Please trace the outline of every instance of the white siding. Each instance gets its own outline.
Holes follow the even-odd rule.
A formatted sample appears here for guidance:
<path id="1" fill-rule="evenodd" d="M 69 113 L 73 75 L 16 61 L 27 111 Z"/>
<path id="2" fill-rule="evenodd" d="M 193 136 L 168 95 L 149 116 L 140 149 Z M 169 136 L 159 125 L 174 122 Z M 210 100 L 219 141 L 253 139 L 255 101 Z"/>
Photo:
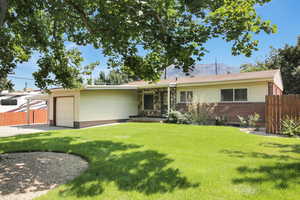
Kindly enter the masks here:
<path id="1" fill-rule="evenodd" d="M 241 88 L 247 88 L 248 90 L 248 102 L 265 102 L 265 97 L 268 93 L 268 86 L 267 82 L 258 82 L 254 83 L 245 83 L 216 85 L 212 86 L 204 86 L 182 87 L 178 87 L 177 90 L 177 103 L 180 103 L 180 91 L 193 91 L 193 102 L 196 103 L 216 103 L 221 101 L 221 94 L 220 90 L 222 89 Z"/>
<path id="2" fill-rule="evenodd" d="M 94 121 L 107 120 L 128 119 L 132 115 L 137 115 L 138 111 L 138 100 L 136 91 L 120 90 L 98 90 L 93 91 L 80 91 L 80 117 L 79 121 Z"/>
<path id="3" fill-rule="evenodd" d="M 281 73 L 278 69 L 278 71 L 274 77 L 274 84 L 278 87 L 283 91 L 284 89 L 282 79 Z"/>

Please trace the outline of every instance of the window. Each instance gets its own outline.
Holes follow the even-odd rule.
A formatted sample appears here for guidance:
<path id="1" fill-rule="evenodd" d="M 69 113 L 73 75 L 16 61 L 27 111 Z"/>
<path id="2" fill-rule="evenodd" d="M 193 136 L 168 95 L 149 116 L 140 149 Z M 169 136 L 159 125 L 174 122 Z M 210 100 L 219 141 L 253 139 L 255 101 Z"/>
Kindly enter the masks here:
<path id="1" fill-rule="evenodd" d="M 247 101 L 247 89 L 235 89 L 235 93 L 234 91 L 235 95 L 235 101 Z"/>
<path id="2" fill-rule="evenodd" d="M 1 105 L 6 106 L 13 105 L 17 105 L 17 99 L 2 99 L 1 101 Z"/>
<path id="3" fill-rule="evenodd" d="M 153 94 L 144 94 L 144 110 L 153 110 Z"/>
<path id="4" fill-rule="evenodd" d="M 180 102 L 183 103 L 192 103 L 193 99 L 193 92 L 191 91 L 181 91 L 180 94 Z"/>
<path id="5" fill-rule="evenodd" d="M 221 92 L 221 101 L 233 101 L 233 89 L 222 89 Z"/>
<path id="6" fill-rule="evenodd" d="M 241 89 L 222 89 L 221 92 L 221 101 L 229 102 L 234 101 L 247 101 L 247 89 L 243 88 Z"/>

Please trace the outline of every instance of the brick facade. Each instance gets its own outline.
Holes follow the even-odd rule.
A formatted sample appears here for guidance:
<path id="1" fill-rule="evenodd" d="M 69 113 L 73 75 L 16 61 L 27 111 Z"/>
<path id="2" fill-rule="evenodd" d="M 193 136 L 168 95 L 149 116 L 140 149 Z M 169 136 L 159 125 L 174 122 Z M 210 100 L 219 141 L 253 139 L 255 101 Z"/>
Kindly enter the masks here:
<path id="1" fill-rule="evenodd" d="M 255 103 L 218 103 L 216 109 L 216 114 L 220 115 L 224 115 L 227 116 L 229 121 L 234 122 L 239 122 L 237 115 L 244 117 L 246 117 L 255 113 L 259 114 L 261 118 L 261 121 L 265 122 L 265 104 L 264 102 L 258 103 L 259 102 Z"/>
<path id="2" fill-rule="evenodd" d="M 94 126 L 108 124 L 114 123 L 125 122 L 128 120 L 126 119 L 120 119 L 118 120 L 107 120 L 91 121 L 86 121 L 76 122 L 75 120 L 74 124 L 74 128 L 82 128 Z"/>
<path id="3" fill-rule="evenodd" d="M 227 102 L 225 103 L 215 103 L 214 106 L 214 113 L 213 111 L 215 117 L 220 116 L 225 116 L 231 122 L 239 122 L 237 115 L 244 117 L 247 117 L 252 114 L 257 113 L 261 116 L 261 121 L 264 122 L 265 120 L 265 102 Z M 162 99 L 161 92 L 167 92 L 167 88 L 153 88 L 140 90 L 138 92 L 139 103 L 138 108 L 139 112 L 139 116 L 156 117 L 163 117 L 161 106 L 162 106 L 161 101 Z M 177 98 L 176 92 L 176 88 L 170 88 L 170 106 L 171 110 L 177 110 L 181 112 L 188 112 L 189 104 L 177 103 L 176 96 Z M 154 110 L 143 110 L 143 93 L 152 93 L 154 96 Z M 272 93 L 274 89 L 278 89 L 269 83 L 269 87 L 272 88 Z"/>
<path id="4" fill-rule="evenodd" d="M 220 116 L 225 116 L 228 120 L 228 121 L 233 123 L 238 122 L 239 122 L 238 115 L 243 117 L 247 117 L 257 112 L 260 116 L 261 121 L 264 122 L 265 120 L 265 103 L 263 102 L 243 102 L 239 103 L 235 102 L 227 102 L 225 103 L 221 103 L 209 104 L 214 107 L 214 111 L 213 112 L 215 117 Z M 183 112 L 188 112 L 188 104 L 187 104 L 180 103 L 176 106 L 178 111 Z"/>
<path id="5" fill-rule="evenodd" d="M 218 117 L 223 116 L 227 118 L 229 122 L 236 123 L 234 122 L 239 122 L 238 115 L 243 117 L 247 117 L 255 113 L 259 114 L 263 123 L 265 120 L 265 102 L 227 102 L 225 103 L 213 103 L 214 107 L 213 113 L 214 117 Z M 150 89 L 142 89 L 138 91 L 139 104 L 138 107 L 139 112 L 139 116 L 156 117 L 162 117 L 167 116 L 162 113 L 162 107 L 161 101 L 162 99 L 161 92 L 167 92 L 167 88 L 152 88 Z M 177 103 L 177 98 L 176 89 L 175 87 L 170 89 L 170 110 L 177 110 L 184 113 L 188 111 L 189 104 Z M 143 93 L 152 93 L 154 96 L 154 110 L 143 110 Z M 280 95 L 282 92 L 276 85 L 272 84 L 268 84 L 268 88 L 270 93 Z M 212 105 L 211 103 L 206 105 Z"/>

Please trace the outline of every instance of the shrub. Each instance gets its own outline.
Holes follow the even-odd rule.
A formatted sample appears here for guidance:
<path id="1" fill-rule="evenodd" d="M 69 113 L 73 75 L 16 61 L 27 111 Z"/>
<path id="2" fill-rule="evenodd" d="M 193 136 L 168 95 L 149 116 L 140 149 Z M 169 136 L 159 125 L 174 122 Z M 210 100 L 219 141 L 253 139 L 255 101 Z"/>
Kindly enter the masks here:
<path id="1" fill-rule="evenodd" d="M 260 120 L 260 115 L 256 113 L 252 114 L 254 115 L 249 115 L 248 118 L 243 117 L 238 115 L 237 116 L 240 122 L 240 126 L 243 127 L 254 127 L 256 131 L 257 130 L 258 130 L 257 122 Z"/>
<path id="2" fill-rule="evenodd" d="M 191 114 L 187 113 L 184 114 L 178 111 L 176 111 L 172 110 L 169 114 L 167 120 L 167 122 L 171 123 L 186 124 L 190 124 L 191 122 Z"/>
<path id="3" fill-rule="evenodd" d="M 212 104 L 194 104 L 189 106 L 189 111 L 191 114 L 191 119 L 192 123 L 198 124 L 201 125 L 215 125 L 216 123 L 216 121 L 214 117 L 214 112 L 215 106 Z"/>
<path id="4" fill-rule="evenodd" d="M 171 110 L 169 114 L 168 115 L 167 122 L 172 123 L 177 123 L 181 115 L 182 114 L 178 111 Z"/>
<path id="5" fill-rule="evenodd" d="M 300 135 L 300 118 L 298 118 L 294 119 L 288 116 L 284 118 L 281 122 L 281 128 L 282 126 L 281 130 L 282 134 L 290 136 L 299 135 Z"/>
<path id="6" fill-rule="evenodd" d="M 243 127 L 247 127 L 248 125 L 248 124 L 247 120 L 243 117 L 238 115 L 239 116 L 237 116 L 240 122 L 240 126 Z"/>
<path id="7" fill-rule="evenodd" d="M 181 112 L 181 115 L 177 123 L 182 124 L 191 124 L 192 122 L 192 115 L 190 113 L 186 113 L 182 114 Z"/>
<path id="8" fill-rule="evenodd" d="M 219 126 L 227 125 L 228 121 L 228 120 L 227 116 L 223 115 L 221 116 L 219 116 L 215 118 L 216 122 L 216 125 L 221 125 Z"/>
<path id="9" fill-rule="evenodd" d="M 258 130 L 257 122 L 259 121 L 260 117 L 260 115 L 256 113 L 252 114 L 254 115 L 249 115 L 248 118 L 248 124 L 250 127 L 254 127 L 256 131 L 257 130 Z"/>

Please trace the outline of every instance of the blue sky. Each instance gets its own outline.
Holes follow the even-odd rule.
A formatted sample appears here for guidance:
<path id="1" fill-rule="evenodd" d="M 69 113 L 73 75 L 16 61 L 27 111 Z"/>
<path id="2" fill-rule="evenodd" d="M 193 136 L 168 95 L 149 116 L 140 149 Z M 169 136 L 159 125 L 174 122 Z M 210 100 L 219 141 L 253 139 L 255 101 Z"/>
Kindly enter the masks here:
<path id="1" fill-rule="evenodd" d="M 252 63 L 258 60 L 263 60 L 270 50 L 271 46 L 278 48 L 282 47 L 286 44 L 294 45 L 296 43 L 298 35 L 300 35 L 300 0 L 272 0 L 271 2 L 262 7 L 258 7 L 258 13 L 266 20 L 270 20 L 278 26 L 278 33 L 271 35 L 269 35 L 262 33 L 254 37 L 260 41 L 259 50 L 253 53 L 253 55 L 249 58 L 242 56 L 231 56 L 231 45 L 220 39 L 214 39 L 208 42 L 206 46 L 209 51 L 200 63 L 201 64 L 215 63 L 216 58 L 219 63 L 223 63 L 227 65 L 239 67 L 242 63 Z M 81 51 L 85 60 L 84 64 L 96 61 L 100 61 L 100 67 L 94 72 L 94 76 L 96 76 L 100 70 L 106 70 L 106 58 L 101 54 L 101 50 L 96 50 L 89 46 L 79 48 Z M 32 78 L 32 73 L 37 70 L 36 61 L 38 58 L 38 54 L 34 54 L 31 60 L 27 63 L 20 64 L 15 71 L 15 76 Z M 23 89 L 26 81 L 28 83 L 28 87 L 35 88 L 33 80 L 27 80 L 11 79 L 15 85 L 15 89 Z M 69 43 L 68 48 L 75 46 Z"/>

